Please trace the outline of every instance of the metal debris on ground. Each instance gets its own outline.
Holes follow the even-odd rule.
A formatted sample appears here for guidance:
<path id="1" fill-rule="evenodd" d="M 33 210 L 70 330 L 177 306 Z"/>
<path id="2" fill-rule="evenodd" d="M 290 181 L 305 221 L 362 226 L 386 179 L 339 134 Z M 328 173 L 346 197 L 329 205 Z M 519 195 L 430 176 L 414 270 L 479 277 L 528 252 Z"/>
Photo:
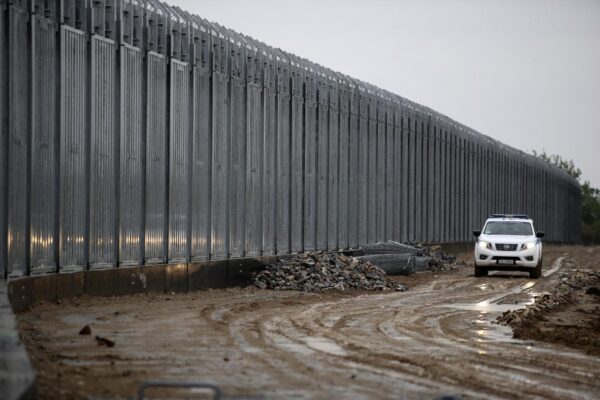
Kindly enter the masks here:
<path id="1" fill-rule="evenodd" d="M 387 241 L 362 246 L 361 250 L 364 255 L 358 258 L 369 261 L 383 269 L 388 275 L 408 275 L 418 271 L 428 270 L 433 271 L 456 270 L 464 263 L 458 262 L 454 256 L 446 254 L 442 251 L 440 246 L 429 246 L 414 242 L 402 243 L 391 241 Z"/>
<path id="2" fill-rule="evenodd" d="M 330 252 L 311 252 L 296 255 L 286 259 L 281 259 L 275 264 L 256 274 L 254 281 L 255 286 L 262 289 L 285 290 L 301 290 L 309 292 L 317 291 L 357 289 L 366 290 L 391 290 L 404 291 L 408 289 L 405 285 L 386 279 L 385 271 L 369 262 L 358 258 Z"/>

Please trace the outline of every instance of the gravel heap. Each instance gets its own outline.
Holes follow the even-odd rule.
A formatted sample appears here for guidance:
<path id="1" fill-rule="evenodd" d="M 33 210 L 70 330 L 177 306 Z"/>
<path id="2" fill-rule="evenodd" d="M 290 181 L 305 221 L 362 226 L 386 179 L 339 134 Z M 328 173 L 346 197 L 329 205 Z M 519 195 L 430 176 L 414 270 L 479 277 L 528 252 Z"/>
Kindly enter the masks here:
<path id="1" fill-rule="evenodd" d="M 428 258 L 428 265 L 425 269 L 437 271 L 435 270 L 457 269 L 458 267 L 463 265 L 463 263 L 457 262 L 455 256 L 444 253 L 441 249 L 441 247 L 436 245 L 432 246 L 423 245 L 419 243 L 409 243 L 418 250 L 417 256 L 423 256 Z"/>
<path id="2" fill-rule="evenodd" d="M 312 252 L 299 254 L 287 259 L 281 259 L 275 264 L 256 274 L 253 283 L 256 287 L 263 289 L 284 290 L 301 290 L 309 292 L 318 291 L 355 289 L 368 290 L 392 290 L 403 291 L 407 290 L 407 286 L 386 279 L 386 273 L 378 267 L 367 261 L 361 261 L 356 258 L 328 252 Z"/>
<path id="3" fill-rule="evenodd" d="M 600 272 L 591 270 L 575 270 L 562 282 L 550 292 L 542 295 L 536 298 L 534 303 L 524 308 L 516 310 L 508 310 L 496 319 L 496 323 L 505 325 L 516 326 L 522 323 L 529 318 L 535 318 L 545 312 L 553 309 L 563 304 L 568 302 L 572 293 L 577 290 L 581 290 L 586 287 L 597 284 L 600 280 Z"/>

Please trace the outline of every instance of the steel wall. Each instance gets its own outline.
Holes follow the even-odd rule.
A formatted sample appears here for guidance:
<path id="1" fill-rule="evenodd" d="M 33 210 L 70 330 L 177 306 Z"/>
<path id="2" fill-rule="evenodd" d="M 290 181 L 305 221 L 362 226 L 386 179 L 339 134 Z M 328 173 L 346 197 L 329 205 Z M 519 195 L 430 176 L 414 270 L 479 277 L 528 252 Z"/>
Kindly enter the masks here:
<path id="1" fill-rule="evenodd" d="M 29 261 L 28 252 L 29 231 L 28 226 L 28 193 L 30 170 L 29 159 L 30 131 L 30 92 L 31 82 L 29 74 L 31 49 L 30 49 L 28 15 L 27 10 L 11 5 L 8 9 L 8 96 L 10 100 L 8 108 L 8 177 L 7 186 L 8 202 L 7 206 L 8 250 L 8 261 L 7 268 L 9 276 L 19 276 L 27 274 Z"/>
<path id="2" fill-rule="evenodd" d="M 165 262 L 167 258 L 166 232 L 167 226 L 167 176 L 168 124 L 167 80 L 168 74 L 166 56 L 153 52 L 148 52 L 146 56 L 146 131 L 146 154 L 145 225 L 145 253 L 144 257 L 147 263 L 156 263 Z"/>
<path id="3" fill-rule="evenodd" d="M 346 249 L 383 240 L 440 242 L 471 241 L 471 233 L 491 212 L 529 213 L 551 241 L 578 241 L 580 234 L 580 186 L 560 170 L 481 134 L 419 104 L 269 46 L 228 29 L 159 2 L 61 0 L 53 2 L 0 1 L 0 237 L 1 274 L 11 276 L 169 262 L 173 263 L 331 249 Z"/>
<path id="4" fill-rule="evenodd" d="M 120 122 L 119 207 L 119 263 L 133 265 L 143 263 L 144 223 L 144 186 L 145 178 L 144 174 L 145 166 L 144 161 L 145 139 L 144 109 L 145 101 L 143 52 L 138 48 L 124 43 L 120 48 L 120 107 L 119 112 Z"/>
<path id="5" fill-rule="evenodd" d="M 338 166 L 339 170 L 338 183 L 339 187 L 338 192 L 339 205 L 337 209 L 338 233 L 337 247 L 343 249 L 349 248 L 349 205 L 350 201 L 349 182 L 349 150 L 350 131 L 349 118 L 349 89 L 346 82 L 340 80 L 339 89 L 339 158 Z"/>
<path id="6" fill-rule="evenodd" d="M 192 170 L 192 232 L 191 257 L 195 260 L 207 260 L 210 255 L 210 191 L 206 189 L 211 187 L 212 158 L 211 101 L 211 69 L 206 61 L 205 64 L 196 65 L 193 74 L 193 130 L 192 145 L 193 149 Z"/>
<path id="7" fill-rule="evenodd" d="M 303 209 L 304 217 L 304 225 L 303 238 L 304 250 L 311 251 L 316 249 L 316 223 L 317 212 L 316 208 L 317 196 L 317 107 L 317 82 L 316 77 L 312 74 L 308 73 L 304 75 L 305 82 L 304 87 L 304 187 L 303 191 L 304 199 L 304 205 Z"/>
<path id="8" fill-rule="evenodd" d="M 304 189 L 303 183 L 303 127 L 304 123 L 303 118 L 303 113 L 304 105 L 303 96 L 304 72 L 296 60 L 293 60 L 291 67 L 291 112 L 290 117 L 291 129 L 290 133 L 291 139 L 290 143 L 291 153 L 291 174 L 290 211 L 290 240 L 292 252 L 301 252 L 303 249 L 303 192 Z"/>
<path id="9" fill-rule="evenodd" d="M 89 146 L 87 133 L 88 125 L 88 97 L 87 44 L 84 32 L 63 24 L 61 28 L 61 62 L 60 69 L 61 73 L 60 82 L 61 87 L 60 134 L 60 203 L 59 207 L 60 235 L 59 267 L 61 271 L 84 270 L 88 264 L 87 252 L 88 242 L 87 226 L 88 204 L 88 187 L 89 183 L 87 162 L 89 158 L 88 151 Z"/>
<path id="10" fill-rule="evenodd" d="M 359 227 L 360 223 L 359 212 L 359 206 L 360 202 L 359 197 L 360 193 L 359 172 L 360 161 L 359 118 L 358 89 L 356 85 L 352 82 L 349 89 L 349 99 L 350 103 L 349 108 L 349 153 L 348 157 L 349 169 L 348 208 L 348 223 L 349 247 L 354 248 L 358 246 L 359 240 Z"/>
<path id="11" fill-rule="evenodd" d="M 231 59 L 229 93 L 230 116 L 229 114 L 230 156 L 229 181 L 229 257 L 242 257 L 245 249 L 245 232 L 246 202 L 245 195 L 246 185 L 245 181 L 246 177 L 246 96 L 245 92 L 246 86 L 244 72 L 245 64 L 245 53 L 243 48 L 238 45 L 232 45 L 230 49 Z"/>
<path id="12" fill-rule="evenodd" d="M 8 58 L 6 42 L 6 5 L 4 0 L 0 0 L 0 279 L 5 277 L 7 262 L 6 254 L 7 236 L 6 225 L 7 203 L 7 177 L 8 135 L 7 122 L 8 112 L 8 104 L 7 100 L 8 94 L 7 78 L 8 68 Z"/>
<path id="13" fill-rule="evenodd" d="M 317 162 L 317 191 L 316 206 L 317 210 L 316 215 L 316 244 L 318 250 L 326 250 L 328 242 L 327 225 L 328 221 L 327 214 L 328 208 L 327 206 L 328 194 L 329 140 L 328 121 L 329 123 L 328 94 L 328 88 L 325 76 L 319 74 L 317 93 L 318 100 L 317 113 L 317 140 L 316 144 Z"/>
<path id="14" fill-rule="evenodd" d="M 246 107 L 247 113 L 246 136 L 247 145 L 246 158 L 247 162 L 246 169 L 246 208 L 245 241 L 246 245 L 245 256 L 260 256 L 262 251 L 263 198 L 263 175 L 264 147 L 262 93 L 262 77 L 263 71 L 262 59 L 252 46 L 248 51 L 247 59 L 248 61 L 246 77 L 247 82 L 246 91 Z"/>
<path id="15" fill-rule="evenodd" d="M 277 177 L 276 173 L 277 147 L 277 113 L 276 100 L 277 64 L 275 56 L 269 52 L 265 68 L 263 70 L 263 76 L 262 80 L 263 88 L 262 96 L 263 112 L 263 136 L 264 140 L 263 163 L 263 183 L 262 208 L 262 248 L 263 254 L 274 254 L 276 247 L 276 206 L 277 192 L 276 187 Z"/>
<path id="16" fill-rule="evenodd" d="M 31 92 L 32 97 L 31 104 L 31 183 L 30 226 L 30 261 L 31 273 L 42 273 L 55 271 L 57 265 L 56 254 L 56 230 L 57 204 L 56 200 L 57 190 L 57 130 L 58 71 L 57 25 L 54 20 L 37 15 L 33 15 L 31 21 L 32 39 L 31 81 L 32 85 Z"/>

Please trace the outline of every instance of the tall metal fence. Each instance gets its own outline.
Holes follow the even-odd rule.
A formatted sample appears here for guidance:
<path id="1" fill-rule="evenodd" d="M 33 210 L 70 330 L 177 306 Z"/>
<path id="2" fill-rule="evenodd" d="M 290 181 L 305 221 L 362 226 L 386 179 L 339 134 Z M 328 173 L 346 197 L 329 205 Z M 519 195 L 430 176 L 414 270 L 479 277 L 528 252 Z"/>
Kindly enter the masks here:
<path id="1" fill-rule="evenodd" d="M 94 0 L 0 0 L 0 266 L 5 277 L 155 263 L 172 263 L 330 249 L 346 249 L 382 240 L 440 242 L 471 241 L 471 233 L 492 212 L 529 213 L 551 241 L 578 241 L 580 233 L 580 188 L 575 180 L 535 158 L 500 143 L 422 105 L 285 52 L 174 7 L 156 1 Z"/>

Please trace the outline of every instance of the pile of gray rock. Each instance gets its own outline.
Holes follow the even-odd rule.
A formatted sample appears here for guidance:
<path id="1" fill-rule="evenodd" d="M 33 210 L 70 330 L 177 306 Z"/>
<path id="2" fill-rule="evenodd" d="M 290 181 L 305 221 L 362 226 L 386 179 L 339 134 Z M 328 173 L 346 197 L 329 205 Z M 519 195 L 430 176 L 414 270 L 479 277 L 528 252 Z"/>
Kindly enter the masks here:
<path id="1" fill-rule="evenodd" d="M 456 269 L 459 267 L 454 256 L 448 255 L 442 252 L 440 246 L 425 246 L 418 243 L 400 243 L 392 241 L 387 241 L 363 246 L 360 248 L 363 255 L 358 258 L 370 262 L 380 267 L 389 275 L 410 275 L 416 271 L 431 270 L 435 271 Z"/>
<path id="2" fill-rule="evenodd" d="M 285 290 L 301 290 L 310 292 L 318 291 L 356 289 L 365 290 L 391 290 L 404 291 L 408 289 L 405 285 L 386 279 L 386 273 L 380 268 L 365 260 L 332 252 L 312 252 L 299 254 L 286 259 L 281 259 L 275 264 L 256 274 L 253 282 L 254 286 L 262 289 Z"/>

